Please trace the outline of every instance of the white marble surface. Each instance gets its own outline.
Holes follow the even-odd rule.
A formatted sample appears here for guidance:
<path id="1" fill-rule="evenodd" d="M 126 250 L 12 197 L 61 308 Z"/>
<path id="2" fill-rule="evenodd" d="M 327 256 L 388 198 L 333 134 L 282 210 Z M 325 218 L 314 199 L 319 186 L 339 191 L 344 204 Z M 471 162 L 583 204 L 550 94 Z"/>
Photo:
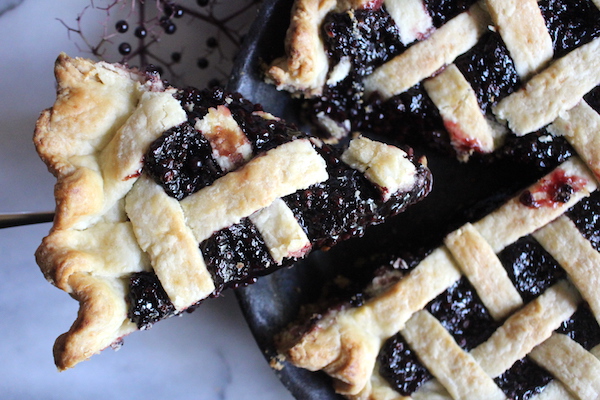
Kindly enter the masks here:
<path id="1" fill-rule="evenodd" d="M 51 225 L 42 225 L 0 229 L 0 399 L 9 399 L 242 399 L 283 400 L 292 398 L 269 367 L 251 336 L 232 292 L 223 298 L 208 301 L 194 313 L 159 323 L 150 331 L 134 333 L 126 338 L 124 346 L 117 352 L 108 350 L 66 372 L 58 373 L 53 364 L 51 350 L 54 339 L 71 325 L 77 310 L 77 303 L 45 281 L 34 260 L 33 253 Z M 86 0 L 0 0 L 0 11 L 8 4 L 15 7 L 0 15 L 0 133 L 0 212 L 43 211 L 53 209 L 53 179 L 37 156 L 31 140 L 34 124 L 40 111 L 54 103 L 53 61 L 61 50 L 73 55 L 82 55 L 57 18 L 71 21 L 90 2 Z"/>

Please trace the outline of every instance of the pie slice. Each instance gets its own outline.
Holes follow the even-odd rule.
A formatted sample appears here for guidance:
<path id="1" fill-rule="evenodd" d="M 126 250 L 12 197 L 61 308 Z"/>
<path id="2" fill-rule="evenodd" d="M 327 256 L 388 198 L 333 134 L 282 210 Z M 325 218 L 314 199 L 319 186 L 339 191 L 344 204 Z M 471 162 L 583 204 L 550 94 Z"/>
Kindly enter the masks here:
<path id="1" fill-rule="evenodd" d="M 572 158 L 480 220 L 466 224 L 449 234 L 442 245 L 411 265 L 400 260 L 374 278 L 370 286 L 351 297 L 363 302 L 346 301 L 301 319 L 280 335 L 279 348 L 284 357 L 294 365 L 314 371 L 322 370 L 332 377 L 336 391 L 351 399 L 592 399 L 600 397 L 600 295 L 597 290 L 600 279 L 599 225 L 600 199 L 595 176 L 577 156 Z"/>
<path id="2" fill-rule="evenodd" d="M 422 141 L 453 153 L 464 162 L 474 155 L 508 156 L 527 163 L 543 164 L 560 156 L 566 140 L 546 130 L 546 126 L 575 106 L 585 103 L 600 83 L 600 2 L 593 0 L 483 0 L 453 1 L 431 0 L 329 0 L 323 1 L 295 0 L 286 40 L 286 55 L 274 61 L 267 71 L 267 79 L 281 89 L 306 98 L 309 105 L 308 117 L 323 133 L 328 140 L 336 141 L 355 130 L 376 132 L 403 141 Z"/>
<path id="3" fill-rule="evenodd" d="M 259 276 L 291 264 L 316 249 L 326 249 L 350 237 L 361 236 L 368 225 L 378 224 L 424 197 L 431 190 L 431 175 L 424 162 L 416 161 L 412 153 L 358 135 L 345 150 L 328 147 L 237 95 L 217 88 L 203 91 L 170 87 L 157 74 L 101 62 L 97 63 L 61 54 L 56 62 L 57 98 L 53 107 L 40 114 L 33 140 L 41 157 L 56 177 L 56 216 L 50 234 L 44 239 L 35 256 L 46 278 L 80 302 L 79 315 L 69 331 L 58 338 L 54 348 L 55 361 L 60 370 L 68 368 L 109 346 L 119 344 L 123 336 L 192 307 L 227 288 L 251 283 Z"/>

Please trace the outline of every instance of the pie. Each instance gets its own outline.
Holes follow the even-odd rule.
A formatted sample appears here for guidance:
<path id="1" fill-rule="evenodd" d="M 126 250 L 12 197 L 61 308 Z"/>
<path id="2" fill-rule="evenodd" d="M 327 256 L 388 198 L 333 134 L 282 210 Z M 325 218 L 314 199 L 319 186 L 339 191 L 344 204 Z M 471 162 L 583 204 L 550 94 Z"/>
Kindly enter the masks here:
<path id="1" fill-rule="evenodd" d="M 564 145 L 563 139 L 547 132 L 546 126 L 578 104 L 583 97 L 597 111 L 597 95 L 593 94 L 600 81 L 600 3 L 595 0 L 480 0 L 451 1 L 441 0 L 295 0 L 286 40 L 286 55 L 275 60 L 266 72 L 267 80 L 284 90 L 307 99 L 308 117 L 329 141 L 338 141 L 352 131 L 372 132 L 404 142 L 421 142 L 455 154 L 462 162 L 474 157 L 509 156 L 532 163 L 545 163 L 545 159 L 559 157 Z"/>
<path id="2" fill-rule="evenodd" d="M 467 223 L 445 237 L 444 242 L 413 266 L 398 259 L 393 268 L 379 270 L 369 286 L 351 296 L 361 302 L 346 301 L 313 313 L 293 324 L 280 335 L 278 345 L 286 360 L 294 365 L 314 371 L 321 370 L 333 377 L 335 390 L 351 399 L 573 399 L 594 399 L 600 397 L 600 295 L 597 289 L 600 278 L 600 238 L 599 233 L 600 197 L 595 176 L 578 157 L 573 157 L 480 220 Z"/>
<path id="3" fill-rule="evenodd" d="M 326 249 L 343 240 L 363 234 L 364 229 L 400 212 L 428 194 L 433 179 L 423 160 L 417 160 L 411 152 L 357 135 L 345 149 L 331 147 L 303 133 L 236 94 L 217 88 L 206 90 L 172 88 L 154 72 L 60 55 L 56 62 L 57 98 L 53 107 L 43 112 L 37 122 L 34 140 L 38 153 L 56 178 L 56 214 L 53 227 L 35 254 L 45 278 L 80 302 L 78 317 L 68 332 L 58 338 L 53 349 L 57 367 L 63 371 L 107 347 L 120 345 L 122 337 L 136 330 L 147 329 L 160 320 L 193 308 L 209 296 L 216 296 L 226 288 L 252 283 L 257 277 L 293 263 L 315 249 Z"/>
<path id="4" fill-rule="evenodd" d="M 289 364 L 330 375 L 336 392 L 350 399 L 600 399 L 600 297 L 597 290 L 600 274 L 599 234 L 600 194 L 596 191 L 600 168 L 600 2 L 593 0 L 485 0 L 477 1 L 413 0 L 296 0 L 293 5 L 284 56 L 273 61 L 265 72 L 267 81 L 306 100 L 307 116 L 328 143 L 340 141 L 355 131 L 386 136 L 395 142 L 423 144 L 448 153 L 477 169 L 478 162 L 495 163 L 501 160 L 548 172 L 482 218 L 464 219 L 443 241 L 415 261 L 399 258 L 384 266 L 371 265 L 372 281 L 360 290 L 310 305 L 277 338 L 278 351 Z"/>

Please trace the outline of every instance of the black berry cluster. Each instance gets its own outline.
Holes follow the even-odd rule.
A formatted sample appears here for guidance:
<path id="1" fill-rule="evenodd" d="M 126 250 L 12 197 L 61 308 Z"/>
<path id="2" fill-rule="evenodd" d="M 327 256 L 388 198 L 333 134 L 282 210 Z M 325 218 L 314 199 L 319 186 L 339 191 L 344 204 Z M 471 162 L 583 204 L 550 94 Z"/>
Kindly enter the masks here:
<path id="1" fill-rule="evenodd" d="M 83 42 L 83 46 L 78 45 L 79 49 L 90 53 L 102 60 L 125 63 L 145 69 L 150 68 L 160 73 L 168 80 L 179 85 L 221 85 L 229 74 L 229 68 L 258 5 L 259 0 L 240 0 L 234 4 L 221 2 L 216 0 L 160 0 L 150 2 L 139 0 L 105 0 L 105 4 L 100 6 L 99 1 L 93 2 L 78 15 L 76 20 L 77 26 L 73 27 L 61 21 L 69 33 L 75 33 Z M 101 38 L 94 40 L 85 32 L 89 27 L 88 15 L 94 12 L 105 13 L 104 32 Z M 208 77 L 206 82 L 186 82 L 189 65 L 205 74 L 214 74 L 218 76 Z M 206 35 L 200 41 L 196 34 Z"/>

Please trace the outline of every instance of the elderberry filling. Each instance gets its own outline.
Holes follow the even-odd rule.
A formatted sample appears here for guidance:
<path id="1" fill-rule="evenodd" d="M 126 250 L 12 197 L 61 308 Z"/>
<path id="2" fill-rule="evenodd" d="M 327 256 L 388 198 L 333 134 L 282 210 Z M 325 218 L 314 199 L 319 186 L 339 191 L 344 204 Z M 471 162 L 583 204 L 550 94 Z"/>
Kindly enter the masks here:
<path id="1" fill-rule="evenodd" d="M 558 263 L 532 236 L 528 235 L 518 240 L 501 251 L 498 256 L 502 264 L 507 271 L 509 277 L 525 303 L 530 302 L 541 294 L 551 286 L 566 277 L 566 273 Z"/>
<path id="2" fill-rule="evenodd" d="M 421 363 L 414 352 L 404 339 L 400 333 L 398 333 L 387 340 L 382 347 L 377 359 L 380 366 L 379 371 L 380 375 L 399 393 L 404 396 L 409 396 L 420 388 L 426 382 L 434 378 L 431 374 Z"/>
<path id="3" fill-rule="evenodd" d="M 255 226 L 247 217 L 240 222 L 217 232 L 200 244 L 200 248 L 204 257 L 208 269 L 211 274 L 216 287 L 214 295 L 218 295 L 223 290 L 227 288 L 252 283 L 256 277 L 268 273 L 278 266 L 273 260 L 263 239 Z M 286 265 L 292 264 L 292 260 L 287 259 Z"/>
<path id="4" fill-rule="evenodd" d="M 446 153 L 452 153 L 449 136 L 444 126 L 444 122 L 437 108 L 421 84 L 420 83 L 406 91 L 383 101 L 377 92 L 372 94 L 365 102 L 362 118 L 354 121 L 353 129 L 367 131 L 408 143 L 424 143 Z"/>
<path id="5" fill-rule="evenodd" d="M 128 296 L 129 305 L 128 318 L 137 325 L 140 330 L 148 329 L 156 322 L 175 314 L 175 308 L 168 297 L 157 276 L 152 272 L 139 272 L 131 274 L 129 284 L 130 289 Z"/>
<path id="6" fill-rule="evenodd" d="M 571 157 L 575 152 L 565 137 L 551 135 L 546 129 L 542 129 L 519 137 L 511 133 L 506 136 L 504 144 L 498 153 L 498 158 L 506 159 L 524 166 L 529 166 L 541 171 L 548 171 L 556 167 Z"/>
<path id="7" fill-rule="evenodd" d="M 226 106 L 252 145 L 254 153 L 258 155 L 287 142 L 306 136 L 293 126 L 264 114 L 261 106 L 250 103 L 238 94 L 225 92 L 220 88 L 207 90 L 186 89 L 175 94 L 187 113 L 188 121 L 167 131 L 151 145 L 144 159 L 144 170 L 171 196 L 179 200 L 211 184 L 224 174 L 213 157 L 210 143 L 194 126 L 197 120 L 203 118 L 211 107 Z M 361 173 L 340 161 L 341 150 L 324 146 L 315 148 L 326 161 L 329 179 L 284 198 L 309 236 L 314 249 L 332 246 L 342 240 L 363 235 L 366 226 L 381 223 L 386 218 L 400 212 L 429 193 L 432 180 L 430 171 L 422 166 L 417 166 L 415 184 L 411 191 L 395 193 L 385 204 L 379 190 Z M 247 217 L 240 222 L 220 230 L 199 245 L 216 287 L 213 296 L 228 288 L 253 283 L 257 277 L 296 262 L 295 258 L 285 258 L 281 264 L 275 264 L 259 231 Z M 129 316 L 140 327 L 147 328 L 157 321 L 172 314 L 174 309 L 155 275 L 145 273 L 139 276 L 134 274 L 130 284 L 131 297 Z"/>
<path id="8" fill-rule="evenodd" d="M 152 143 L 144 159 L 144 169 L 165 191 L 168 195 L 180 200 L 211 184 L 224 174 L 212 155 L 212 148 L 207 139 L 187 122 L 166 131 L 159 139 Z"/>
<path id="9" fill-rule="evenodd" d="M 469 82 L 474 91 L 481 109 L 487 114 L 491 115 L 491 108 L 498 102 L 516 90 L 521 83 L 517 73 L 512 59 L 500 35 L 494 32 L 490 32 L 481 38 L 475 46 L 466 53 L 456 59 L 454 63 Z"/>
<path id="10" fill-rule="evenodd" d="M 436 317 L 448 332 L 452 335 L 459 346 L 466 351 L 471 350 L 489 338 L 498 326 L 489 313 L 479 298 L 475 290 L 466 277 L 463 277 L 436 298 L 430 302 L 426 308 L 432 315 Z"/>
<path id="11" fill-rule="evenodd" d="M 385 11 L 384 6 L 376 9 L 363 9 L 353 10 L 341 13 L 330 13 L 325 17 L 322 27 L 322 36 L 325 42 L 328 55 L 335 65 L 345 57 L 349 58 L 352 64 L 354 72 L 359 76 L 365 76 L 371 74 L 374 69 L 405 49 L 399 38 L 399 29 L 389 14 Z"/>
<path id="12" fill-rule="evenodd" d="M 585 44 L 600 36 L 600 11 L 592 1 L 588 0 L 570 1 L 572 0 L 540 0 L 538 4 L 545 20 L 547 29 L 552 39 L 554 51 L 554 58 L 559 58 L 565 55 L 572 50 Z"/>
<path id="13" fill-rule="evenodd" d="M 600 251 L 600 213 L 598 212 L 600 209 L 600 191 L 595 191 L 590 196 L 583 199 L 570 209 L 568 210 L 566 214 L 573 222 L 581 233 L 591 244 L 597 251 Z"/>
<path id="14" fill-rule="evenodd" d="M 425 5 L 432 19 L 434 26 L 438 28 L 456 16 L 470 8 L 478 0 L 425 0 Z"/>
<path id="15" fill-rule="evenodd" d="M 544 368 L 542 368 L 526 357 L 514 363 L 512 367 L 499 376 L 493 379 L 510 400 L 527 400 L 542 392 L 547 385 L 554 379 Z"/>
<path id="16" fill-rule="evenodd" d="M 588 304 L 584 302 L 577 310 L 570 319 L 564 321 L 556 331 L 558 333 L 566 335 L 579 344 L 584 348 L 589 351 L 600 343 L 600 326 L 594 316 Z"/>
<path id="17" fill-rule="evenodd" d="M 330 147 L 323 147 L 317 150 L 326 161 L 327 169 L 330 179 L 294 193 L 283 198 L 307 233 L 310 240 L 315 248 L 326 248 L 331 247 L 341 241 L 354 237 L 362 236 L 366 227 L 381 223 L 384 219 L 397 214 L 413 203 L 425 196 L 431 189 L 431 176 L 428 170 L 422 167 L 418 167 L 416 175 L 416 183 L 411 191 L 396 194 L 393 200 L 384 203 L 376 188 L 366 178 L 363 174 L 343 163 L 339 158 L 339 151 Z"/>
<path id="18" fill-rule="evenodd" d="M 597 86 L 584 96 L 584 100 L 597 112 L 600 113 L 600 86 Z"/>

